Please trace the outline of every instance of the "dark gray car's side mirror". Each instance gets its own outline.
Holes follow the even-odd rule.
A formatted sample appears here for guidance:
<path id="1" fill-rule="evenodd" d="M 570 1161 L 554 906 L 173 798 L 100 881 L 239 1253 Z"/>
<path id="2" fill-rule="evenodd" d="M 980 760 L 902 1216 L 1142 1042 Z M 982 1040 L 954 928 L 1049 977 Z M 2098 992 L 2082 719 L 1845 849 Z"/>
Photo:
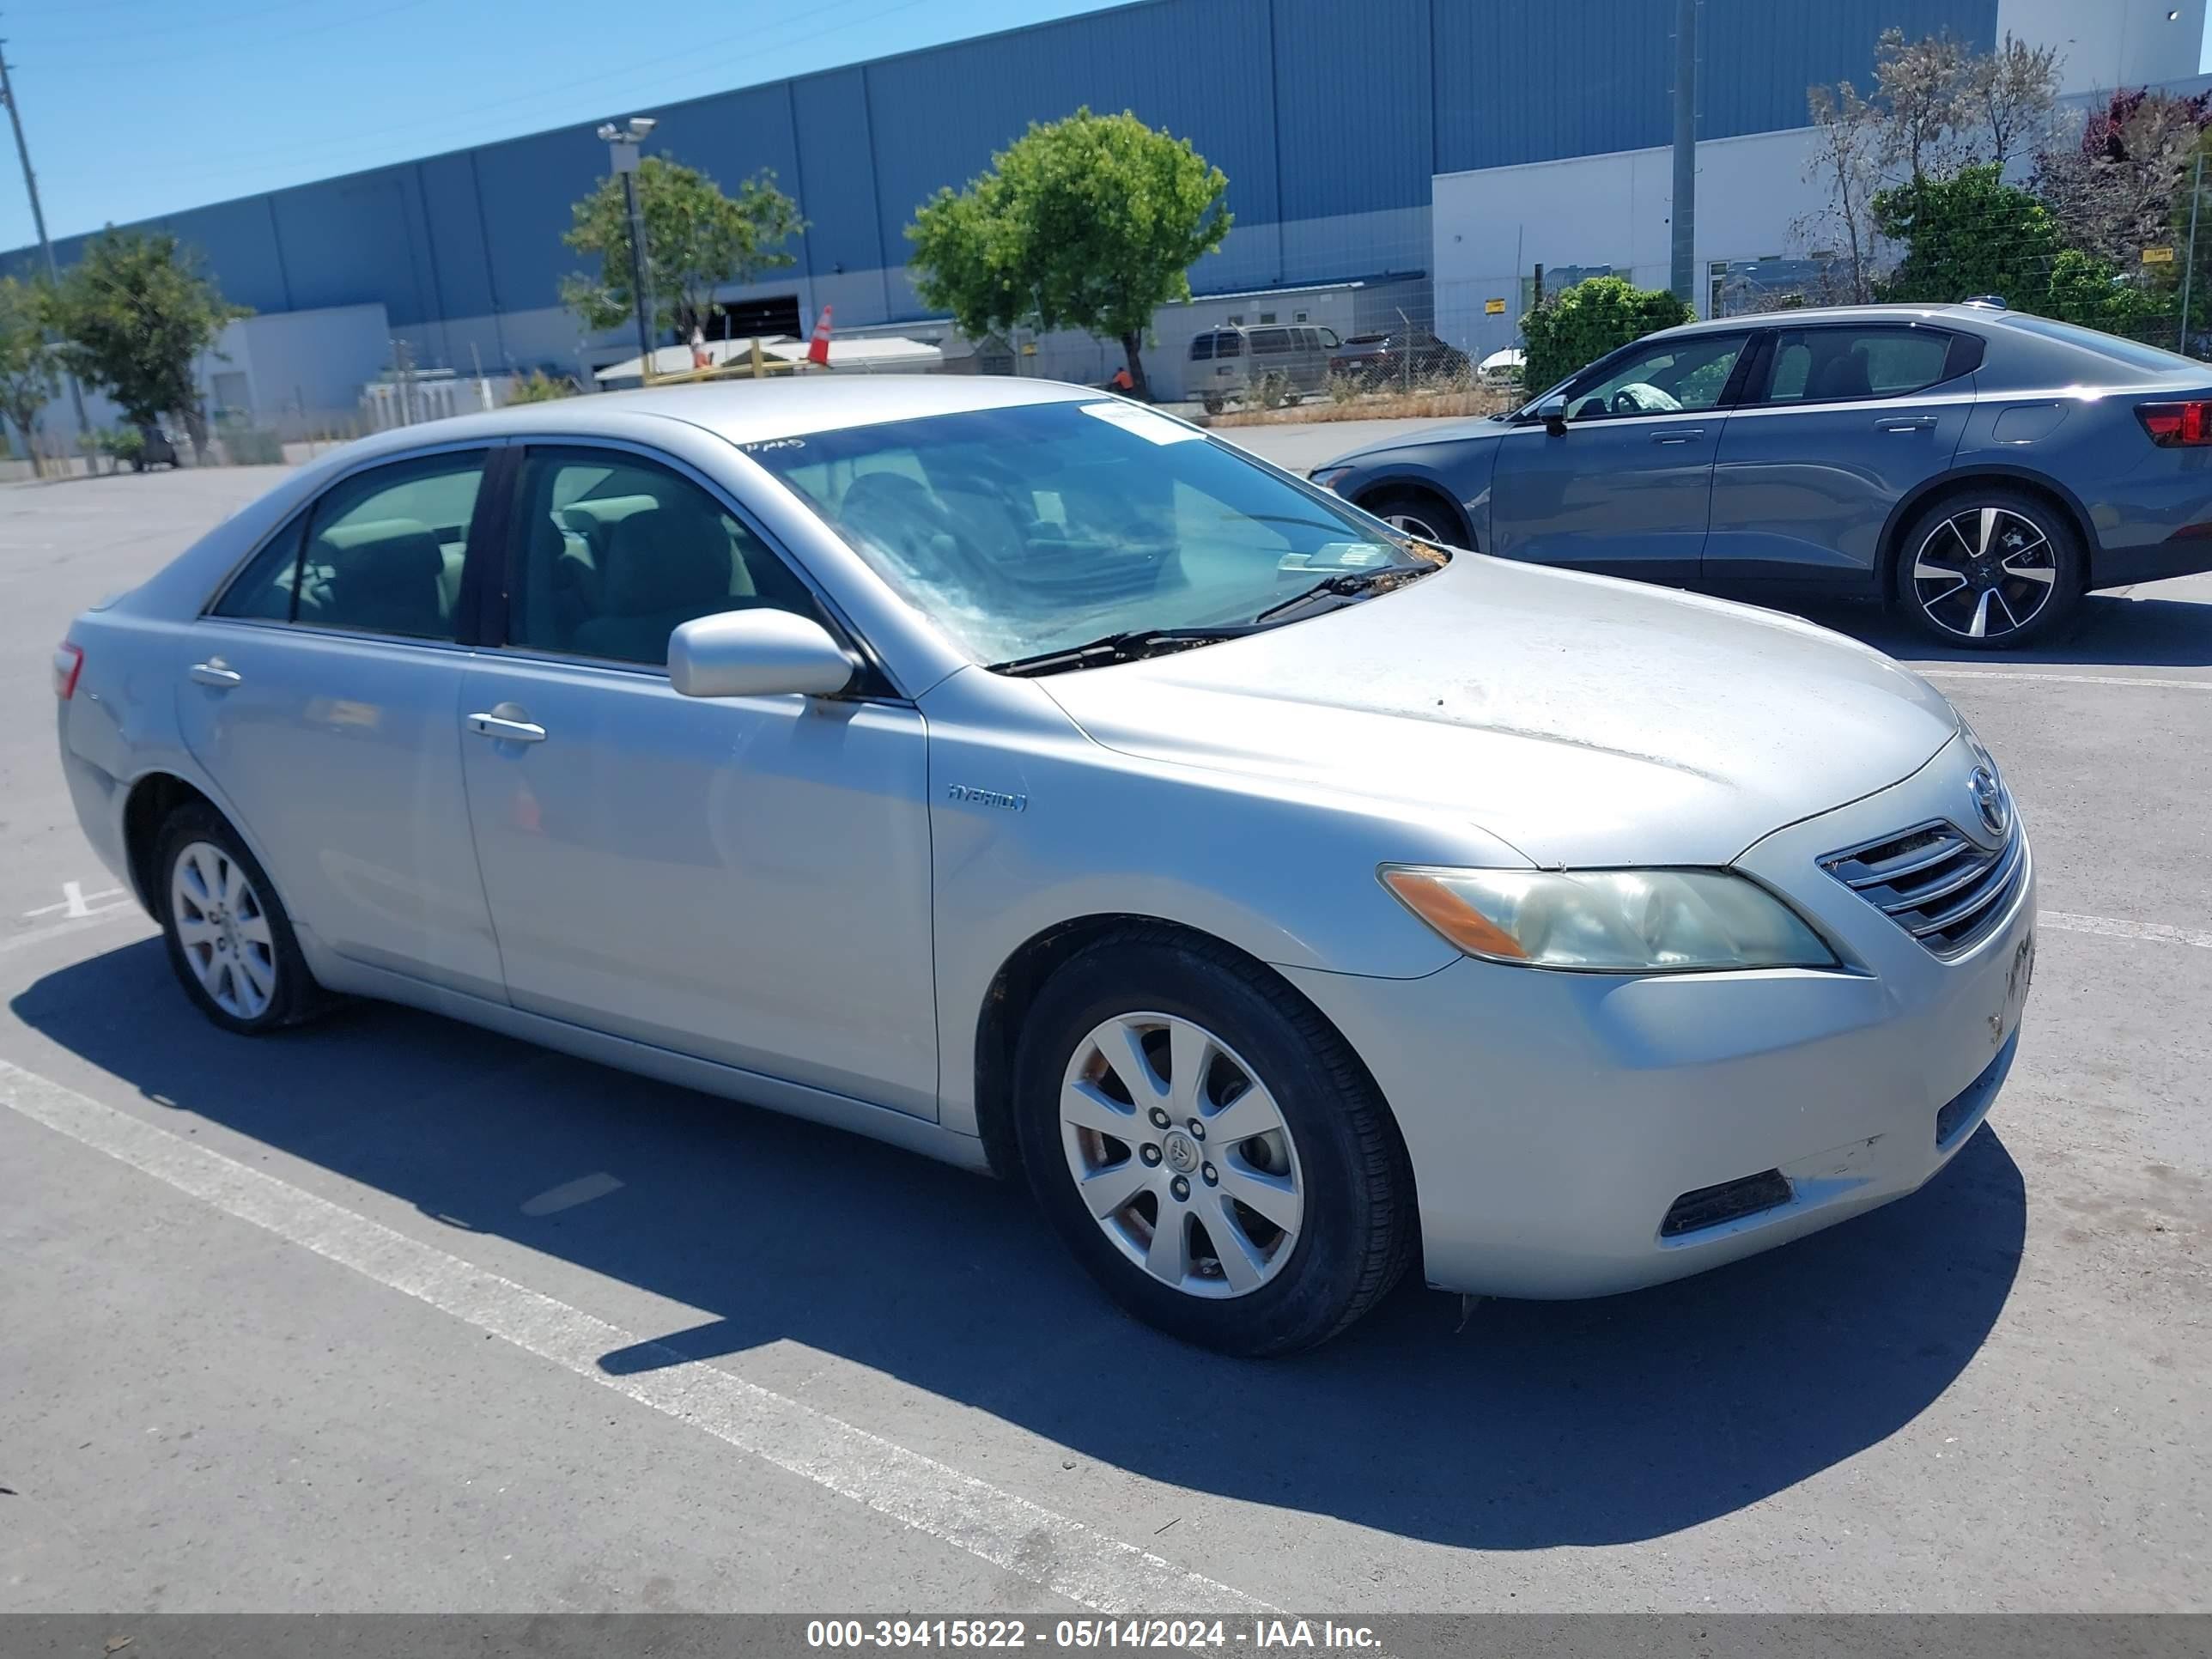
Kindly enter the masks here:
<path id="1" fill-rule="evenodd" d="M 1564 394 L 1554 394 L 1542 399 L 1534 406 L 1532 412 L 1554 436 L 1565 434 L 1569 401 Z"/>
<path id="2" fill-rule="evenodd" d="M 780 610 L 754 609 L 719 613 L 687 621 L 673 630 L 669 641 L 667 665 L 672 687 L 681 694 L 696 697 L 722 697 L 789 694 L 831 696 L 846 689 L 855 673 L 852 659 L 823 627 L 812 620 Z"/>

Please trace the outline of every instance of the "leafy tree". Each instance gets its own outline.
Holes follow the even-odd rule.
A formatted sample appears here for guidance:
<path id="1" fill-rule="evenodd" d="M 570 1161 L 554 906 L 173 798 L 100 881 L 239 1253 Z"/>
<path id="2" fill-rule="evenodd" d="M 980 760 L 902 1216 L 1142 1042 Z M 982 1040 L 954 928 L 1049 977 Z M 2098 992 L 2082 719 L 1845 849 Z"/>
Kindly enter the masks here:
<path id="1" fill-rule="evenodd" d="M 168 234 L 109 230 L 94 238 L 47 299 L 47 321 L 62 337 L 60 358 L 81 380 L 103 388 L 136 428 L 145 428 L 171 412 L 183 418 L 197 458 L 204 459 L 208 436 L 206 416 L 193 374 L 194 360 L 211 348 L 227 323 L 252 313 L 224 301 L 215 283 L 200 270 L 197 256 Z"/>
<path id="2" fill-rule="evenodd" d="M 1139 349 L 1156 307 L 1189 297 L 1188 267 L 1220 246 L 1232 219 L 1224 203 L 1228 179 L 1183 140 L 1147 127 L 1133 113 L 1096 116 L 1085 106 L 1060 122 L 1032 125 L 961 192 L 942 188 L 908 229 L 917 291 L 926 304 L 949 313 L 975 338 L 1024 326 L 1037 329 L 1075 328 L 1121 343 L 1137 397 L 1149 396 Z"/>
<path id="3" fill-rule="evenodd" d="M 1540 393 L 1611 351 L 1650 332 L 1694 320 L 1694 310 L 1666 289 L 1638 289 L 1623 277 L 1589 278 L 1545 300 L 1520 319 L 1526 352 L 1523 384 L 1533 392 Z"/>
<path id="4" fill-rule="evenodd" d="M 2050 276 L 2045 304 L 2037 308 L 2053 318 L 2114 333 L 2130 334 L 2164 309 L 2163 299 L 2123 278 L 2110 264 L 2081 249 L 2068 248 L 2057 254 Z"/>
<path id="5" fill-rule="evenodd" d="M 2079 145 L 2046 150 L 2038 158 L 2033 188 L 2052 211 L 2068 242 L 2118 266 L 2137 263 L 2143 246 L 2166 241 L 2178 201 L 2186 216 L 2184 183 L 2212 113 L 2212 96 L 2176 97 L 2136 90 L 2118 93 L 2085 124 Z"/>
<path id="6" fill-rule="evenodd" d="M 776 187 L 775 173 L 766 170 L 741 182 L 732 198 L 705 173 L 660 156 L 647 156 L 639 165 L 637 188 L 647 244 L 647 285 L 653 297 L 655 328 L 684 333 L 707 326 L 718 287 L 751 281 L 763 271 L 795 263 L 783 244 L 806 228 L 795 202 Z M 574 226 L 563 237 L 568 246 L 599 260 L 599 276 L 571 275 L 561 282 L 562 299 L 593 331 L 617 328 L 635 314 L 629 221 L 621 179 L 610 175 L 573 208 Z"/>
<path id="7" fill-rule="evenodd" d="M 0 278 L 0 415 L 15 427 L 27 457 L 35 457 L 38 415 L 57 390 L 53 348 L 46 336 L 43 307 L 38 290 L 9 276 Z"/>
<path id="8" fill-rule="evenodd" d="M 1883 300 L 1952 304 L 1976 294 L 1998 294 L 2021 308 L 2039 309 L 2038 298 L 2046 294 L 2055 259 L 2063 246 L 2057 224 L 2047 209 L 2030 192 L 2002 184 L 1993 164 L 1967 167 L 1949 179 L 1920 179 L 1878 193 L 1872 206 L 1881 234 L 1905 246 L 1904 258 L 1879 289 Z"/>

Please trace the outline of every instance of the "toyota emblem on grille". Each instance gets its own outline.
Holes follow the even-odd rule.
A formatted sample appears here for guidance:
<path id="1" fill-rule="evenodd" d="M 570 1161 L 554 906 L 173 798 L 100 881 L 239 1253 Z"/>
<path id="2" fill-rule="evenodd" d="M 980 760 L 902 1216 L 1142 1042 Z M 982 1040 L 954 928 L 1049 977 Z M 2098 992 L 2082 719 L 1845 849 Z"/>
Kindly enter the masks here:
<path id="1" fill-rule="evenodd" d="M 2008 831 L 2011 815 L 2009 801 L 1996 775 L 1989 768 L 1978 766 L 1970 776 L 1969 788 L 1982 823 L 1991 835 L 2002 836 Z"/>

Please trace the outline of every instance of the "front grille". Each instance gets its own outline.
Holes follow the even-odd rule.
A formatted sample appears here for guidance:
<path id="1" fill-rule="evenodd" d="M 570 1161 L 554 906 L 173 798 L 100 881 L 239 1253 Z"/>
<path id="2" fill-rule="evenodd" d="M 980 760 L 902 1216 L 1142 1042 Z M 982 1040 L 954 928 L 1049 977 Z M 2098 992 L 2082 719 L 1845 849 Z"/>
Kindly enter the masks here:
<path id="1" fill-rule="evenodd" d="M 1790 1182 L 1775 1169 L 1685 1194 L 1675 1200 L 1662 1220 L 1659 1236 L 1672 1238 L 1715 1227 L 1788 1204 L 1794 1195 Z"/>
<path id="2" fill-rule="evenodd" d="M 1936 821 L 1878 842 L 1827 855 L 1820 860 L 1823 868 L 1875 905 L 1938 957 L 1955 956 L 1972 947 L 1995 928 L 2025 872 L 2025 842 L 2016 820 L 2001 848 L 1984 848 L 1947 822 Z"/>

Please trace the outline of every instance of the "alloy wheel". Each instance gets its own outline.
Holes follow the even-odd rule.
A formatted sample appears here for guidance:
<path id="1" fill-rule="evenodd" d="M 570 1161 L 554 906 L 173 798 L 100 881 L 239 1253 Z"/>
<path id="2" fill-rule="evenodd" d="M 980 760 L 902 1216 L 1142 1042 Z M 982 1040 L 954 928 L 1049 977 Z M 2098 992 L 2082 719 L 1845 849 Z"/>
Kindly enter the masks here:
<path id="1" fill-rule="evenodd" d="M 2059 575 L 2057 553 L 2045 531 L 2031 519 L 2006 507 L 1984 506 L 1966 509 L 1941 521 L 1925 537 L 1915 554 L 1911 574 L 1916 603 L 1929 622 L 1943 632 L 1973 640 L 2000 640 L 2029 627 L 2052 601 Z"/>
<path id="2" fill-rule="evenodd" d="M 1403 512 L 1382 514 L 1383 522 L 1413 538 L 1440 544 L 1443 539 L 1438 532 L 1418 514 Z"/>
<path id="3" fill-rule="evenodd" d="M 1217 1036 L 1188 1018 L 1139 1012 L 1103 1020 L 1077 1045 L 1062 1082 L 1060 1112 L 1062 1147 L 1081 1202 L 1118 1250 L 1156 1279 L 1186 1294 L 1217 1299 L 1247 1295 L 1271 1280 L 1291 1257 L 1304 1212 L 1304 1186 L 1293 1140 L 1275 1099 L 1256 1073 Z"/>
<path id="4" fill-rule="evenodd" d="M 276 991 L 277 972 L 275 942 L 266 910 L 245 870 L 231 854 L 211 842 L 196 840 L 181 848 L 171 869 L 170 915 L 186 964 L 216 1006 L 241 1021 L 256 1019 L 269 1008 Z"/>

